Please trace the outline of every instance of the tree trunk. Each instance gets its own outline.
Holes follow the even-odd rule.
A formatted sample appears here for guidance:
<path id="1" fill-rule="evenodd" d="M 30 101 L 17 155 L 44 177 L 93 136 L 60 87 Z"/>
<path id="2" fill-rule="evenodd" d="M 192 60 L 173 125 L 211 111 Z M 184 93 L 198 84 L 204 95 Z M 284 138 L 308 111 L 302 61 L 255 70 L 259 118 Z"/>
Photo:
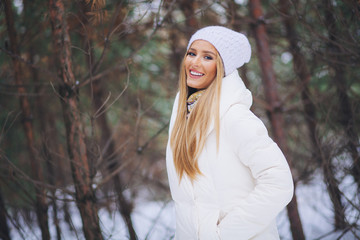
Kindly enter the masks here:
<path id="1" fill-rule="evenodd" d="M 61 165 L 57 164 L 57 158 L 52 155 L 51 151 L 56 151 L 55 142 L 57 138 L 56 133 L 49 134 L 51 127 L 49 127 L 49 123 L 53 123 L 56 121 L 50 121 L 51 117 L 46 116 L 50 113 L 43 113 L 42 109 L 44 108 L 42 102 L 46 102 L 43 97 L 38 97 L 37 102 L 38 116 L 43 116 L 39 118 L 40 126 L 44 127 L 40 131 L 42 136 L 41 143 L 42 156 L 46 163 L 47 175 L 47 179 L 50 185 L 54 187 L 49 190 L 51 194 L 50 203 L 53 211 L 52 215 L 53 219 L 53 223 L 55 224 L 56 234 L 56 239 L 61 240 L 61 233 L 60 224 L 58 214 L 58 207 L 56 203 L 56 191 L 55 187 L 57 187 L 56 180 L 56 176 L 62 174 L 63 170 L 61 169 Z M 42 91 L 35 89 L 35 93 L 39 93 Z M 58 166 L 55 173 L 54 166 Z"/>
<path id="2" fill-rule="evenodd" d="M 100 145 L 102 150 L 102 156 L 106 161 L 108 174 L 112 174 L 118 167 L 119 158 L 117 154 L 115 154 L 115 143 L 112 137 L 112 132 L 106 117 L 106 113 L 104 113 L 94 117 L 101 130 L 101 141 Z M 112 180 L 114 186 L 114 190 L 118 198 L 118 209 L 125 222 L 128 229 L 129 236 L 131 240 L 136 240 L 137 236 L 131 219 L 132 205 L 123 195 L 123 185 L 120 173 L 114 175 Z M 94 71 L 93 64 L 95 60 L 95 55 L 93 51 L 93 46 L 91 37 L 92 27 L 88 18 L 89 14 L 88 13 L 94 11 L 84 2 L 82 2 L 82 18 L 84 26 L 85 26 L 83 36 L 85 44 L 85 51 L 88 52 L 86 61 L 88 64 L 89 71 Z M 99 79 L 97 81 L 91 82 L 91 86 L 93 97 L 93 102 L 94 112 L 105 108 L 102 101 L 104 98 L 103 80 Z M 120 15 L 122 13 L 121 6 L 118 7 Z M 118 16 L 118 20 L 123 20 L 122 16 Z M 92 76 L 93 72 L 89 75 Z"/>
<path id="3" fill-rule="evenodd" d="M 51 129 L 55 129 L 55 122 L 53 118 L 48 116 L 52 113 L 46 111 L 44 104 L 48 101 L 43 95 L 43 86 L 40 81 L 39 78 L 38 70 L 32 67 L 28 67 L 30 74 L 35 86 L 34 91 L 37 96 L 35 100 L 35 106 L 37 114 L 36 118 L 40 127 L 38 127 L 41 137 L 41 148 L 42 158 L 46 164 L 47 174 L 45 174 L 46 178 L 51 185 L 55 187 L 55 183 L 56 175 L 52 166 L 57 165 L 57 172 L 61 174 L 61 170 L 58 165 L 54 162 L 53 154 L 51 154 L 49 149 L 54 150 L 57 145 L 55 142 L 58 138 L 57 137 L 56 130 L 52 132 L 50 138 L 49 133 Z M 36 7 L 33 1 L 23 0 L 24 10 L 24 22 L 29 30 L 38 19 L 34 19 L 31 15 L 36 9 Z M 58 208 L 56 202 L 55 188 L 51 188 L 50 190 L 52 198 L 50 199 L 50 203 L 53 212 L 52 216 L 56 231 L 57 240 L 61 240 L 61 232 L 59 224 L 58 212 Z M 30 47 L 27 52 L 28 58 L 30 63 L 34 64 L 34 48 Z M 38 42 L 34 44 L 40 44 Z"/>
<path id="4" fill-rule="evenodd" d="M 62 212 L 63 212 L 64 220 L 68 226 L 70 231 L 74 232 L 77 237 L 78 233 L 77 235 L 77 230 L 74 226 L 71 216 L 69 208 L 69 205 L 67 201 L 63 201 Z M 77 238 L 78 240 L 78 237 Z"/>
<path id="5" fill-rule="evenodd" d="M 107 162 L 108 174 L 112 174 L 119 166 L 119 158 L 115 152 L 115 143 L 112 137 L 112 133 L 107 120 L 105 112 L 97 117 L 97 122 L 102 131 L 101 132 L 101 149 L 103 149 L 103 157 Z M 134 229 L 133 224 L 131 219 L 132 205 L 123 195 L 123 184 L 121 179 L 120 174 L 114 174 L 113 179 L 114 189 L 117 195 L 118 199 L 118 204 L 119 210 L 127 226 L 129 234 L 131 240 L 136 240 L 137 238 L 136 233 Z M 103 104 L 102 99 L 104 99 L 103 88 L 102 90 L 101 81 L 96 81 L 93 85 L 94 102 L 93 106 L 94 106 L 95 111 L 101 108 Z"/>
<path id="6" fill-rule="evenodd" d="M 19 54 L 19 50 L 17 40 L 16 31 L 14 25 L 13 13 L 12 6 L 12 1 L 8 0 L 4 0 L 7 28 L 9 36 L 10 42 L 10 49 L 12 53 L 15 57 L 12 57 L 12 61 L 14 66 L 14 73 L 15 83 L 17 86 L 17 91 L 19 95 L 20 105 L 22 112 L 23 117 L 22 122 L 26 139 L 29 156 L 32 178 L 36 181 L 35 188 L 36 200 L 35 198 L 36 206 L 36 213 L 38 221 L 41 231 L 43 240 L 47 240 L 50 239 L 50 235 L 48 225 L 48 218 L 47 214 L 48 208 L 46 200 L 46 195 L 44 187 L 40 185 L 44 181 L 42 168 L 38 158 L 36 156 L 34 135 L 33 128 L 32 115 L 29 102 L 26 96 L 26 91 L 21 76 L 21 67 L 20 63 L 16 58 Z"/>
<path id="7" fill-rule="evenodd" d="M 187 39 L 189 39 L 192 34 L 199 28 L 199 24 L 196 18 L 195 12 L 196 6 L 196 1 L 181 0 L 178 4 L 185 17 L 185 20 L 187 28 L 185 30 L 185 34 L 187 35 Z"/>
<path id="8" fill-rule="evenodd" d="M 227 8 L 226 6 L 227 12 L 226 16 L 229 26 L 232 26 L 232 29 L 240 32 L 241 31 L 246 30 L 249 24 L 249 20 L 247 16 L 244 16 L 240 15 L 238 10 L 242 8 L 239 5 L 235 0 L 227 0 Z M 243 67 L 240 68 L 240 69 L 241 70 Z"/>
<path id="9" fill-rule="evenodd" d="M 327 0 L 323 0 L 323 8 L 325 15 L 325 23 L 328 33 L 328 42 L 327 46 L 329 55 L 328 60 L 328 65 L 334 72 L 332 79 L 337 91 L 337 95 L 339 100 L 339 111 L 340 109 L 339 124 L 343 127 L 348 138 L 347 146 L 352 158 L 353 164 L 351 174 L 360 189 L 360 155 L 357 149 L 359 145 L 359 136 L 357 135 L 355 119 L 352 111 L 351 104 L 348 94 L 348 90 L 345 67 L 345 61 L 341 58 L 342 50 L 339 46 L 341 44 L 338 38 L 341 34 L 337 27 L 337 23 L 333 15 L 333 10 L 332 2 Z"/>
<path id="10" fill-rule="evenodd" d="M 272 61 L 268 44 L 268 37 L 265 28 L 265 24 L 263 20 L 263 16 L 261 4 L 259 0 L 250 0 L 249 2 L 251 14 L 256 22 L 253 27 L 258 53 L 258 57 L 263 75 L 262 79 L 264 84 L 265 94 L 266 99 L 271 109 L 268 111 L 268 115 L 272 128 L 274 139 L 287 157 L 290 167 L 292 167 L 289 157 L 287 144 L 283 128 L 284 124 L 282 111 L 276 87 L 277 87 L 276 79 L 272 64 Z M 294 240 L 305 240 L 305 238 L 298 210 L 295 190 L 294 195 L 290 203 L 288 204 L 287 209 L 292 235 Z"/>
<path id="11" fill-rule="evenodd" d="M 57 164 L 53 155 L 51 152 L 55 150 L 57 145 L 55 141 L 58 139 L 57 136 L 56 131 L 51 132 L 51 129 L 55 129 L 54 122 L 55 124 L 55 119 L 48 116 L 52 113 L 45 110 L 45 107 L 43 103 L 47 103 L 46 99 L 42 95 L 42 87 L 38 78 L 38 74 L 36 69 L 30 68 L 31 74 L 36 87 L 35 87 L 34 91 L 37 96 L 36 101 L 37 119 L 39 122 L 39 130 L 41 138 L 41 148 L 42 158 L 45 162 L 47 171 L 46 178 L 51 186 L 55 187 L 48 190 L 51 194 L 50 203 L 53 211 L 52 215 L 55 226 L 56 232 L 57 240 L 61 240 L 61 231 L 59 223 L 58 212 L 58 208 L 56 204 L 56 188 L 56 176 L 62 174 L 61 165 Z M 30 61 L 32 62 L 34 54 L 30 48 L 29 57 Z M 57 166 L 56 174 L 54 170 L 54 166 Z"/>
<path id="12" fill-rule="evenodd" d="M 280 7 L 280 11 L 282 15 L 284 25 L 286 30 L 286 34 L 290 47 L 290 52 L 292 53 L 294 60 L 294 65 L 293 63 L 294 70 L 301 82 L 301 97 L 304 108 L 305 115 L 308 128 L 315 158 L 322 168 L 324 176 L 324 181 L 327 187 L 328 192 L 333 205 L 334 211 L 335 229 L 343 229 L 346 227 L 345 214 L 345 210 L 341 200 L 341 192 L 338 186 L 338 182 L 335 176 L 330 156 L 324 156 L 321 145 L 321 140 L 317 135 L 317 130 L 316 109 L 311 99 L 311 94 L 308 85 L 311 79 L 311 75 L 307 65 L 306 60 L 299 47 L 297 39 L 299 38 L 295 29 L 293 18 L 289 13 L 290 3 L 288 0 L 279 0 Z"/>
<path id="13" fill-rule="evenodd" d="M 181 46 L 180 48 L 179 30 L 175 27 L 170 29 L 169 30 L 169 36 L 171 51 L 171 60 L 173 64 L 171 64 L 175 67 L 177 74 L 180 70 L 180 68 L 182 60 L 184 56 L 184 50 Z"/>
<path id="14" fill-rule="evenodd" d="M 7 222 L 7 212 L 6 210 L 4 201 L 2 195 L 1 188 L 0 191 L 0 239 L 6 240 L 10 240 L 10 231 Z"/>
<path id="15" fill-rule="evenodd" d="M 99 219 L 97 213 L 96 197 L 92 185 L 92 181 L 89 170 L 89 165 L 87 155 L 87 147 L 85 143 L 85 134 L 83 129 L 81 117 L 78 106 L 78 92 L 76 80 L 72 71 L 71 52 L 71 43 L 64 11 L 64 5 L 62 0 L 49 0 L 49 6 L 50 18 L 52 26 L 52 31 L 54 46 L 54 51 L 56 59 L 56 64 L 60 80 L 59 91 L 60 99 L 62 106 L 66 132 L 67 147 L 70 161 L 71 170 L 76 192 L 76 201 L 82 220 L 84 236 L 88 240 L 102 240 L 103 238 L 99 224 Z"/>

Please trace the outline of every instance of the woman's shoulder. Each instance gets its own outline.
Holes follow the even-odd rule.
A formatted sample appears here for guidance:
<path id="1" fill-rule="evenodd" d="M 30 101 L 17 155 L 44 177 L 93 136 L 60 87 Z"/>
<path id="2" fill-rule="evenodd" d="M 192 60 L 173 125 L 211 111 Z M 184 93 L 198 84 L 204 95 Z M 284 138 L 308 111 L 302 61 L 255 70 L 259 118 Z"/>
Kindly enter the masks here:
<path id="1" fill-rule="evenodd" d="M 249 109 L 249 107 L 243 104 L 238 103 L 234 103 L 236 104 L 231 105 L 224 116 L 224 120 L 227 121 L 241 121 L 252 120 L 256 120 L 260 119 Z"/>
<path id="2" fill-rule="evenodd" d="M 172 109 L 173 111 L 177 109 L 178 104 L 179 100 L 179 93 L 178 91 L 174 99 L 173 104 L 173 105 Z"/>
<path id="3" fill-rule="evenodd" d="M 179 101 L 179 97 L 180 93 L 179 90 L 176 94 L 175 98 L 174 99 L 174 103 L 178 102 Z"/>
<path id="4" fill-rule="evenodd" d="M 251 132 L 256 129 L 257 131 L 261 130 L 267 132 L 264 124 L 261 119 L 254 114 L 249 108 L 241 104 L 234 104 L 229 108 L 227 112 L 224 116 L 222 120 L 226 130 L 232 131 L 236 129 L 240 130 L 244 132 Z"/>

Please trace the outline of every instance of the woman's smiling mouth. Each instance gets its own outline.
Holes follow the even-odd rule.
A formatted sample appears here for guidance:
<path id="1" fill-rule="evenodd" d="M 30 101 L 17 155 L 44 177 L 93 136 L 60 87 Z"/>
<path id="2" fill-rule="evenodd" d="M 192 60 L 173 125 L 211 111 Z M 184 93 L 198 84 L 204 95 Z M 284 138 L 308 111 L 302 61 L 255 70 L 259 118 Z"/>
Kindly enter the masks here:
<path id="1" fill-rule="evenodd" d="M 202 76 L 206 74 L 204 74 L 194 70 L 190 70 L 189 72 L 190 72 L 191 77 L 193 77 L 197 78 Z"/>

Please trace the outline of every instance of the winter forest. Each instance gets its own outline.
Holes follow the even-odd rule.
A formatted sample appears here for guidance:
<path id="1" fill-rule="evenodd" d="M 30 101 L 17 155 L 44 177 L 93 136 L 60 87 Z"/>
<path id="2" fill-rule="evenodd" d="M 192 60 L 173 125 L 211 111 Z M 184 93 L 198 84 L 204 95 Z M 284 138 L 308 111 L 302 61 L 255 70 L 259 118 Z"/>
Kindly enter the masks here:
<path id="1" fill-rule="evenodd" d="M 305 240 L 360 239 L 360 35 L 360 2 L 356 0 L 226 0 L 222 1 L 156 0 L 119 1 L 109 0 L 1 0 L 0 5 L 0 239 L 8 240 L 27 239 L 82 239 L 91 240 L 114 239 L 142 239 L 160 240 L 173 239 L 175 227 L 174 207 L 170 196 L 165 163 L 165 150 L 168 137 L 168 124 L 177 87 L 179 67 L 189 38 L 198 28 L 210 25 L 222 25 L 246 34 L 252 46 L 252 60 L 238 71 L 253 95 L 253 112 L 263 120 L 271 136 L 283 151 L 291 167 L 296 191 L 291 202 L 277 218 L 280 237 L 284 240 Z"/>

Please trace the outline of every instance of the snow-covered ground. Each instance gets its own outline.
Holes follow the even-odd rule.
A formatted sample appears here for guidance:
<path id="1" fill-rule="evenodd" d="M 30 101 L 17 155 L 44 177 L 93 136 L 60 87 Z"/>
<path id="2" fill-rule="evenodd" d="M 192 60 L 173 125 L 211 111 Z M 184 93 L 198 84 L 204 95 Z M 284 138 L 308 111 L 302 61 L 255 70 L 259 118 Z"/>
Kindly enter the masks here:
<path id="1" fill-rule="evenodd" d="M 333 232 L 333 216 L 331 202 L 328 196 L 320 175 L 314 178 L 310 184 L 298 184 L 296 191 L 299 210 L 305 234 L 307 240 L 333 240 L 337 239 L 348 240 L 359 239 L 353 231 L 349 231 L 344 235 L 342 231 L 338 232 Z M 173 238 L 175 227 L 175 216 L 174 207 L 172 202 L 151 202 L 138 199 L 135 206 L 132 216 L 135 228 L 140 240 L 168 240 Z M 99 211 L 101 226 L 104 232 L 105 239 L 124 240 L 128 239 L 126 232 L 126 228 L 117 210 L 111 213 L 104 209 Z M 78 229 L 77 234 L 69 229 L 68 225 L 62 221 L 61 226 L 63 234 L 63 239 L 84 239 L 81 232 L 81 220 L 76 207 L 72 204 L 71 208 L 73 224 L 76 229 Z M 281 239 L 286 240 L 292 240 L 286 211 L 285 210 L 278 215 L 278 226 Z M 22 235 L 14 230 L 11 233 L 14 240 L 22 239 L 31 240 L 40 239 L 40 233 L 37 227 L 30 229 L 24 223 Z M 354 199 L 355 187 L 351 185 L 352 178 L 342 180 L 341 188 L 349 199 L 350 198 L 359 206 L 359 199 Z M 347 215 L 349 223 L 354 223 L 360 212 L 348 206 L 347 209 Z M 51 234 L 55 240 L 55 227 L 51 225 Z M 360 230 L 356 233 L 360 237 Z M 59 217 L 63 220 L 63 215 Z"/>
<path id="2" fill-rule="evenodd" d="M 332 204 L 323 181 L 319 173 L 311 182 L 306 185 L 302 184 L 299 184 L 296 189 L 298 208 L 306 239 L 311 240 L 337 240 L 335 239 L 347 240 L 360 239 L 360 230 L 358 229 L 357 233 L 351 232 L 356 229 L 349 230 L 345 233 L 341 231 L 334 232 L 333 224 L 334 220 L 334 216 L 332 208 Z M 286 209 L 279 214 L 277 221 L 279 232 L 282 240 L 292 240 L 289 223 L 287 216 Z M 347 198 L 352 200 L 352 202 L 359 206 L 359 198 L 355 198 L 356 186 L 354 186 L 352 177 L 348 177 L 343 180 L 340 187 Z M 346 214 L 348 222 L 353 223 L 356 221 L 356 216 L 359 216 L 359 212 L 347 203 Z M 360 224 L 359 219 L 357 224 Z"/>

